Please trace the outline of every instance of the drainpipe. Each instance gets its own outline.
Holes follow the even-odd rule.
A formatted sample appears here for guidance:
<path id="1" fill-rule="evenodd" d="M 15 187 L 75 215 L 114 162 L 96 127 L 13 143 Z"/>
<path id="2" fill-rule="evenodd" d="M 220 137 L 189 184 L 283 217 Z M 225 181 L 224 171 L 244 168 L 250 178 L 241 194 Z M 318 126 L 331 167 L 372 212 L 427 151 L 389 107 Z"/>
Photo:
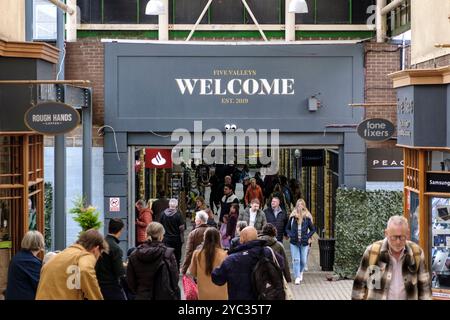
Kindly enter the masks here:
<path id="1" fill-rule="evenodd" d="M 164 14 L 158 15 L 158 39 L 161 41 L 168 41 L 169 39 L 169 31 L 168 29 L 169 19 L 168 10 L 169 12 L 168 5 L 169 7 L 168 0 L 161 0 L 163 4 L 165 10 Z"/>
<path id="2" fill-rule="evenodd" d="M 376 7 L 376 34 L 377 42 L 379 43 L 383 43 L 385 39 L 386 35 L 386 16 L 382 14 L 382 10 L 386 5 L 386 0 L 377 0 Z"/>
<path id="3" fill-rule="evenodd" d="M 26 0 L 25 3 L 25 41 L 30 42 L 34 41 L 33 40 L 33 0 Z"/>
<path id="4" fill-rule="evenodd" d="M 65 136 L 64 134 L 55 135 L 54 148 L 54 210 L 53 215 L 54 219 L 53 223 L 54 247 L 55 250 L 63 250 L 66 246 L 66 164 L 66 159 Z M 58 8 L 57 11 L 57 46 L 60 51 L 58 65 L 58 79 L 56 80 L 64 79 L 64 60 L 62 59 L 64 54 L 64 13 L 62 9 Z M 65 101 L 60 87 L 58 87 L 58 101 Z"/>
<path id="5" fill-rule="evenodd" d="M 289 5 L 291 0 L 286 0 L 285 3 L 285 41 L 295 41 L 295 13 L 292 13 L 288 12 Z"/>

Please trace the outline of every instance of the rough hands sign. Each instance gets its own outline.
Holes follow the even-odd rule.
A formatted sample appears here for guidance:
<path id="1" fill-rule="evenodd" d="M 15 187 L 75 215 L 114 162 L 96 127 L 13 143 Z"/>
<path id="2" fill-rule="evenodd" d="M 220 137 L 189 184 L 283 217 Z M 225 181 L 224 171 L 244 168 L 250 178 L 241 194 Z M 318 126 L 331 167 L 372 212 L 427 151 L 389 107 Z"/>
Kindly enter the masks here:
<path id="1" fill-rule="evenodd" d="M 40 103 L 28 110 L 25 114 L 24 120 L 27 127 L 34 131 L 47 135 L 53 135 L 66 133 L 71 131 L 76 128 L 80 121 L 80 116 L 76 109 L 66 104 L 57 102 L 43 102 L 45 103 Z"/>
<path id="2" fill-rule="evenodd" d="M 358 125 L 357 131 L 359 135 L 364 139 L 370 141 L 383 141 L 388 139 L 392 137 L 394 133 L 395 129 L 394 125 L 389 121 L 385 119 L 377 118 L 367 119 L 362 122 Z"/>

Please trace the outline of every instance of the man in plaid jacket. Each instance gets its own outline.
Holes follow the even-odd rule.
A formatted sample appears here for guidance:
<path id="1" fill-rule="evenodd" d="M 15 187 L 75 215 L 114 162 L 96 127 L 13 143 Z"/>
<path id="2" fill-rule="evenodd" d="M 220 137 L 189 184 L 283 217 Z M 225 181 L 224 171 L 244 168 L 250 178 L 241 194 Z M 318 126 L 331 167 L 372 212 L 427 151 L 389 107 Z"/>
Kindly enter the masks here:
<path id="1" fill-rule="evenodd" d="M 430 275 L 427 270 L 423 251 L 418 245 L 413 242 L 406 240 L 409 232 L 408 221 L 403 216 L 393 216 L 389 219 L 385 233 L 385 239 L 374 243 L 366 249 L 362 259 L 354 281 L 352 295 L 352 300 L 427 300 L 431 299 Z"/>

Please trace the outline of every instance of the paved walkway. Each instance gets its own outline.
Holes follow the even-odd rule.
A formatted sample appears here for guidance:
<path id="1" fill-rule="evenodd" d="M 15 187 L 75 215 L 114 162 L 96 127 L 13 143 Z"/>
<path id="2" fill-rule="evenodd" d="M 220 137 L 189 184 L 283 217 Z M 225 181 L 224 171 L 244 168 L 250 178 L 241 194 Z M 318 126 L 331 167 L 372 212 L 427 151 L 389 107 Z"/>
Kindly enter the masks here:
<path id="1" fill-rule="evenodd" d="M 328 281 L 333 277 L 333 272 L 325 272 L 321 271 L 319 250 L 317 238 L 315 234 L 313 241 L 309 257 L 308 266 L 308 271 L 304 272 L 303 281 L 300 285 L 289 284 L 296 300 L 350 300 L 353 281 L 351 280 Z M 286 239 L 284 245 L 290 265 L 291 275 L 292 273 L 292 267 L 289 243 Z M 185 234 L 186 239 L 189 232 L 192 228 L 189 221 L 187 221 L 188 230 Z M 184 246 L 182 261 L 184 261 Z M 180 288 L 182 288 L 181 279 L 180 280 Z"/>

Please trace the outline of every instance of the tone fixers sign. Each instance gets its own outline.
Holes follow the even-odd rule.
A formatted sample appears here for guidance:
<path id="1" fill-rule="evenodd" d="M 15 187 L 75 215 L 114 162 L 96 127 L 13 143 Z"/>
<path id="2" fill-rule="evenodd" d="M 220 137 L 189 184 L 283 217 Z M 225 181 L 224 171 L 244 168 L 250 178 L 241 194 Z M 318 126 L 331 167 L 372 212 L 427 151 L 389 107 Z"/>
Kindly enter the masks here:
<path id="1" fill-rule="evenodd" d="M 24 120 L 27 127 L 34 131 L 47 135 L 53 135 L 66 133 L 71 131 L 76 128 L 80 121 L 80 116 L 76 109 L 66 104 L 57 102 L 43 102 L 45 103 L 40 103 L 28 110 L 25 114 Z"/>
<path id="2" fill-rule="evenodd" d="M 383 141 L 388 139 L 392 137 L 394 133 L 395 128 L 393 123 L 385 119 L 377 118 L 367 119 L 362 122 L 358 125 L 357 131 L 359 135 L 364 139 L 370 141 Z"/>
<path id="3" fill-rule="evenodd" d="M 426 179 L 426 191 L 429 192 L 450 193 L 450 172 L 427 172 Z"/>

